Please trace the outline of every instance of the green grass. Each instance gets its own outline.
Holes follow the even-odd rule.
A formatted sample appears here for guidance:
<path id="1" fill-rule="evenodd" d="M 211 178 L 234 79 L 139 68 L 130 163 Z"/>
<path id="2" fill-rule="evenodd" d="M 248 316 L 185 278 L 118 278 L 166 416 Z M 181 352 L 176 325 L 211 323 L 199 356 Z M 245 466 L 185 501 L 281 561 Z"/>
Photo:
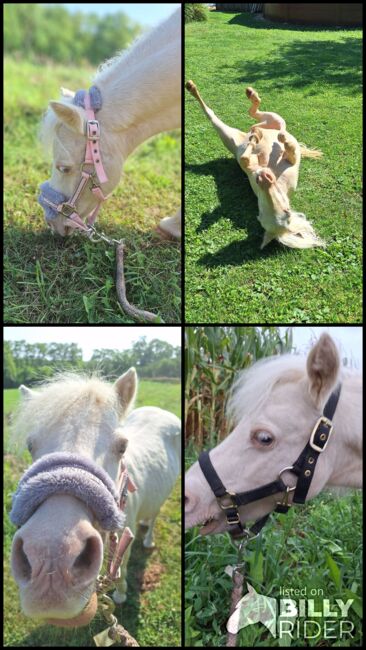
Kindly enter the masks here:
<path id="1" fill-rule="evenodd" d="M 155 527 L 155 538 L 156 548 L 151 552 L 143 548 L 141 531 L 139 531 L 132 550 L 128 571 L 128 599 L 125 605 L 115 608 L 118 619 L 143 647 L 181 647 L 181 485 L 179 480 L 161 511 Z M 92 637 L 107 627 L 99 612 L 89 626 L 75 630 L 67 630 L 44 625 L 25 617 L 20 610 L 18 590 L 10 571 L 9 562 L 11 543 L 15 530 L 6 514 L 4 521 L 5 534 L 4 541 L 4 573 L 6 616 L 4 620 L 6 646 L 32 646 L 93 647 Z M 181 402 L 179 385 L 140 380 L 137 406 L 153 405 L 168 409 L 180 417 Z M 29 453 L 25 451 L 21 459 L 7 453 L 4 472 L 5 494 L 5 511 L 9 512 L 11 505 L 11 494 L 15 489 L 21 473 L 32 462 Z M 8 428 L 11 414 L 18 405 L 19 393 L 18 389 L 4 390 L 5 438 L 7 442 L 9 433 Z"/>
<path id="2" fill-rule="evenodd" d="M 45 223 L 42 208 L 37 204 L 38 185 L 49 177 L 50 166 L 37 142 L 37 129 L 49 99 L 58 97 L 60 85 L 74 89 L 86 87 L 94 71 L 60 66 L 39 66 L 7 59 L 5 66 L 7 97 L 4 120 L 5 132 L 5 253 L 4 257 L 5 291 L 5 323 L 126 323 L 132 321 L 122 311 L 117 301 L 114 284 L 115 268 L 114 249 L 103 243 L 91 243 L 78 233 L 66 240 L 52 234 Z M 180 249 L 179 244 L 161 240 L 154 230 L 161 218 L 175 213 L 179 206 L 181 174 L 180 133 L 176 131 L 159 135 L 144 143 L 126 162 L 122 179 L 112 196 L 103 207 L 96 226 L 110 237 L 125 239 L 126 249 L 125 265 L 127 297 L 136 306 L 153 311 L 165 322 L 181 322 Z"/>
<path id="3" fill-rule="evenodd" d="M 352 598 L 353 603 L 345 620 L 353 622 L 354 628 L 351 636 L 339 637 L 339 618 L 335 621 L 333 634 L 336 638 L 326 637 L 323 630 L 327 619 L 307 616 L 308 620 L 316 620 L 320 625 L 321 633 L 317 635 L 317 628 L 311 627 L 311 634 L 315 634 L 314 638 L 305 639 L 302 632 L 291 641 L 288 637 L 274 638 L 263 624 L 249 625 L 239 632 L 237 647 L 318 647 L 322 645 L 348 647 L 361 646 L 362 590 L 362 493 L 351 492 L 346 496 L 330 496 L 324 493 L 306 505 L 292 508 L 287 515 L 274 514 L 267 523 L 260 536 L 248 546 L 245 555 L 245 578 L 258 593 L 275 598 L 278 604 L 281 597 L 280 589 L 306 589 L 305 599 L 314 598 L 316 610 L 322 611 L 323 599 L 329 599 L 331 611 L 338 610 L 335 599 L 340 599 L 345 603 Z M 221 647 L 225 645 L 226 631 L 232 583 L 225 571 L 225 566 L 235 564 L 237 560 L 237 548 L 227 535 L 200 537 L 196 527 L 186 533 L 185 574 L 185 645 L 193 647 Z M 185 453 L 186 469 L 196 460 L 198 451 L 190 444 Z M 303 627 L 304 617 L 299 616 L 299 622 Z"/>
<path id="4" fill-rule="evenodd" d="M 301 28 L 261 22 L 246 14 L 210 12 L 208 23 L 191 23 L 186 26 L 186 61 L 185 80 L 193 78 L 206 102 L 225 123 L 246 131 L 254 122 L 248 115 L 249 104 L 245 96 L 246 85 L 254 86 L 261 96 L 263 110 L 275 111 L 285 118 L 289 131 L 308 146 L 321 149 L 325 156 L 320 160 L 303 160 L 300 170 L 299 187 L 292 199 L 293 208 L 308 215 L 320 237 L 326 240 L 328 248 L 299 251 L 287 249 L 274 242 L 261 252 L 260 247 L 263 231 L 257 219 L 257 201 L 246 176 L 223 145 L 196 101 L 186 92 L 185 134 L 186 312 L 186 322 L 304 323 L 311 322 L 357 323 L 362 320 L 361 216 L 362 212 L 361 181 L 362 126 L 361 121 L 361 30 L 353 30 Z"/>

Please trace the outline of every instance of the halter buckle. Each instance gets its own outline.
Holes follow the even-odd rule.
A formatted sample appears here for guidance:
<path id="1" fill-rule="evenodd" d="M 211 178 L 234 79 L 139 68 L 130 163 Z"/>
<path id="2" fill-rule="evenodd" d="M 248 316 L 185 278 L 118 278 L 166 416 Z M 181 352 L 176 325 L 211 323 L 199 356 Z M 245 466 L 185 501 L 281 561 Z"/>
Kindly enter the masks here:
<path id="1" fill-rule="evenodd" d="M 86 135 L 88 140 L 94 141 L 95 140 L 99 140 L 100 136 L 100 130 L 99 121 L 97 120 L 88 120 L 87 123 Z"/>
<path id="2" fill-rule="evenodd" d="M 226 515 L 226 519 L 227 523 L 231 526 L 240 524 L 240 520 L 239 513 L 237 512 L 232 516 L 236 518 L 232 519 L 231 520 L 231 516 L 228 514 Z"/>
<path id="3" fill-rule="evenodd" d="M 226 492 L 223 496 L 216 497 L 219 505 L 222 510 L 227 510 L 234 507 L 237 507 L 236 503 L 234 502 L 233 498 L 235 495 L 235 493 Z M 222 501 L 224 499 L 230 499 L 230 504 L 225 505 Z"/>
<path id="4" fill-rule="evenodd" d="M 319 453 L 323 452 L 326 448 L 333 430 L 333 426 L 332 421 L 327 418 L 326 416 L 322 415 L 318 420 L 315 425 L 309 440 L 309 444 L 311 448 Z M 328 435 L 327 433 L 327 438 L 323 446 L 321 447 L 315 443 L 314 444 L 314 439 L 319 427 L 322 423 L 329 428 Z"/>
<path id="5" fill-rule="evenodd" d="M 66 202 L 61 204 L 57 207 L 57 211 L 61 213 L 62 215 L 66 217 L 70 217 L 75 211 L 75 206 L 70 204 Z"/>

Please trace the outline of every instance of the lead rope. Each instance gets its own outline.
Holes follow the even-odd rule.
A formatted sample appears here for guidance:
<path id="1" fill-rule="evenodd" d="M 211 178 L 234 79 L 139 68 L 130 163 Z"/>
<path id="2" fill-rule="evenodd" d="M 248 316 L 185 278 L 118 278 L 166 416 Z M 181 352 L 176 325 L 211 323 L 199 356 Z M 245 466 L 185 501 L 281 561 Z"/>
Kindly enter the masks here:
<path id="1" fill-rule="evenodd" d="M 98 576 L 96 584 L 96 588 L 98 603 L 103 616 L 108 625 L 108 627 L 93 637 L 94 642 L 97 647 L 107 647 L 112 645 L 117 642 L 120 646 L 139 647 L 138 643 L 127 631 L 122 625 L 118 624 L 117 618 L 114 616 L 115 604 L 111 597 L 106 592 L 110 590 L 115 586 L 115 582 L 120 578 L 121 568 L 123 557 L 129 545 L 132 541 L 133 535 L 129 528 L 125 528 L 119 542 L 117 533 L 110 533 L 107 570 L 104 576 Z"/>
<path id="2" fill-rule="evenodd" d="M 238 543 L 237 557 L 237 561 L 235 565 L 226 567 L 226 572 L 231 574 L 233 586 L 232 589 L 229 614 L 229 618 L 231 617 L 238 605 L 243 595 L 243 588 L 245 576 L 245 562 L 243 557 L 246 545 L 255 538 L 258 537 L 259 533 L 253 535 L 250 530 L 246 529 L 244 531 L 246 536 Z M 237 643 L 238 629 L 234 632 L 227 632 L 226 647 L 236 647 Z M 235 545 L 237 543 L 233 540 Z"/>
<path id="3" fill-rule="evenodd" d="M 95 226 L 89 225 L 86 233 L 90 241 L 95 242 L 103 241 L 112 246 L 116 246 L 116 288 L 118 301 L 122 308 L 123 312 L 135 320 L 145 322 L 155 322 L 163 323 L 162 319 L 158 319 L 158 316 L 151 312 L 137 308 L 127 300 L 125 283 L 124 264 L 124 244 L 122 240 L 110 239 L 102 232 L 97 232 Z"/>

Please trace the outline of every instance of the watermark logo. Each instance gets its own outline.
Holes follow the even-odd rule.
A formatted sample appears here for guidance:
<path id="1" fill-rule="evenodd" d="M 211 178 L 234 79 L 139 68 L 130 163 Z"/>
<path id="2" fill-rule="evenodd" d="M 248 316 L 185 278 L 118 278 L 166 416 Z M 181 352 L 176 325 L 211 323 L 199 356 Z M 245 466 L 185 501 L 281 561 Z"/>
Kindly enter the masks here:
<path id="1" fill-rule="evenodd" d="M 276 599 L 258 594 L 254 588 L 247 583 L 248 592 L 238 603 L 233 613 L 230 617 L 227 623 L 227 631 L 233 634 L 237 633 L 240 629 L 258 622 L 263 623 L 269 630 L 273 637 L 276 637 L 277 604 Z"/>
<path id="2" fill-rule="evenodd" d="M 347 618 L 351 606 L 354 601 L 351 597 L 346 601 L 336 598 L 332 604 L 329 599 L 324 598 L 323 590 L 317 588 L 316 593 L 308 594 L 306 589 L 280 589 L 280 600 L 260 594 L 247 582 L 247 592 L 238 603 L 227 623 L 228 632 L 235 634 L 241 629 L 253 624 L 261 623 L 267 627 L 273 637 L 294 639 L 298 638 L 315 639 L 319 637 L 326 639 L 338 639 L 351 638 L 354 630 L 354 623 Z M 297 598 L 287 597 L 291 595 Z"/>

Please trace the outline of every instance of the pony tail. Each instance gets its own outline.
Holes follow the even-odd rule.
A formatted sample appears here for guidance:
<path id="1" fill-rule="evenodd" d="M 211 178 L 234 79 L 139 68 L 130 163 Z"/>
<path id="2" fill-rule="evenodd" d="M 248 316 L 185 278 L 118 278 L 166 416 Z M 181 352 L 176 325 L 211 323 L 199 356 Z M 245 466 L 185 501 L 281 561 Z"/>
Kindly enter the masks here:
<path id="1" fill-rule="evenodd" d="M 308 148 L 307 146 L 302 143 L 299 143 L 300 147 L 300 152 L 302 157 L 317 159 L 322 158 L 323 154 L 320 150 Z"/>

